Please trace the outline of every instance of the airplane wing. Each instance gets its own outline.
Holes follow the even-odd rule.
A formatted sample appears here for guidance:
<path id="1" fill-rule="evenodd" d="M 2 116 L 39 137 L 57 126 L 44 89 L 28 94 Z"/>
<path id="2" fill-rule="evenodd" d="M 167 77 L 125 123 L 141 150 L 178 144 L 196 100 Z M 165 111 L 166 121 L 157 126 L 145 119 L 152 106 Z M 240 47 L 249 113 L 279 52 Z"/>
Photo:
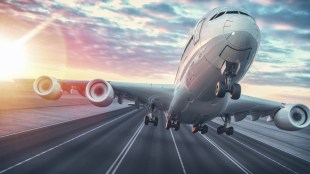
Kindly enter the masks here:
<path id="1" fill-rule="evenodd" d="M 155 103 L 157 107 L 158 108 L 162 110 L 167 110 L 171 101 L 173 97 L 174 89 L 174 85 L 170 84 L 156 84 L 134 83 L 112 82 L 110 82 L 113 88 L 116 92 L 118 96 L 123 96 L 127 99 L 132 100 L 138 100 L 143 103 Z"/>
<path id="2" fill-rule="evenodd" d="M 282 129 L 289 130 L 295 130 L 303 128 L 307 126 L 308 124 L 304 122 L 309 122 L 310 119 L 305 118 L 309 115 L 309 110 L 307 106 L 300 104 L 289 104 L 283 103 L 262 99 L 257 98 L 243 95 L 238 100 L 234 100 L 230 99 L 228 103 L 227 107 L 224 113 L 225 114 L 233 115 L 236 122 L 243 120 L 247 116 L 251 116 L 252 121 L 255 121 L 261 117 L 267 117 L 266 121 L 275 121 L 276 126 Z"/>
<path id="3" fill-rule="evenodd" d="M 114 82 L 97 79 L 90 81 L 65 80 L 61 80 L 46 76 L 41 76 L 35 80 L 34 85 L 34 89 L 37 94 L 43 98 L 51 100 L 56 100 L 60 98 L 63 91 L 71 92 L 73 90 L 77 90 L 79 94 L 88 98 L 92 104 L 102 107 L 108 106 L 112 102 L 115 97 L 118 97 L 118 102 L 122 103 L 123 99 L 134 100 L 138 108 L 141 102 L 143 104 L 148 104 L 155 103 L 157 108 L 163 110 L 167 110 L 172 99 L 174 90 L 174 85 L 170 84 L 157 84 L 135 83 Z"/>

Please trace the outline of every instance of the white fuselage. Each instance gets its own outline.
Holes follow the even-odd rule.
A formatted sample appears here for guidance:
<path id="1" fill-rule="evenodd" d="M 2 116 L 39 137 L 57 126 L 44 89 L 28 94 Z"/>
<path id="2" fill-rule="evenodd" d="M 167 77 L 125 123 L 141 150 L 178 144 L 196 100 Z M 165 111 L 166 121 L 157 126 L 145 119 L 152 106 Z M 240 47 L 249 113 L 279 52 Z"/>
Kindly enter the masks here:
<path id="1" fill-rule="evenodd" d="M 218 116 L 224 112 L 230 99 L 229 94 L 222 98 L 217 98 L 215 94 L 215 90 L 217 82 L 225 80 L 222 71 L 226 63 L 234 63 L 237 65 L 236 74 L 232 80 L 233 84 L 239 82 L 248 70 L 254 58 L 259 46 L 260 38 L 260 31 L 254 19 L 244 10 L 240 8 L 230 7 L 221 7 L 213 10 L 203 17 L 197 24 L 184 50 L 175 81 L 175 87 L 174 96 L 169 106 L 168 114 L 172 116 L 177 117 L 184 123 L 189 123 L 204 122 L 212 119 Z M 213 16 L 222 12 L 226 12 L 218 17 L 210 20 Z"/>

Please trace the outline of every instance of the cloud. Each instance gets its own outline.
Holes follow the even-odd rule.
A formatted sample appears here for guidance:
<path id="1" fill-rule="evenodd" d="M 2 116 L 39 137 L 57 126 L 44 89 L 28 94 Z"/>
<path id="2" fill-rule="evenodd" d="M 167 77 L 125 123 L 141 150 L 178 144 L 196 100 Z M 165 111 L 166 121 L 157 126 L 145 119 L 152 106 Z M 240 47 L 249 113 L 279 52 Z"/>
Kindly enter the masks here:
<path id="1" fill-rule="evenodd" d="M 121 9 L 120 12 L 131 16 L 135 16 L 142 17 L 146 15 L 145 13 L 144 13 L 140 10 L 136 8 L 128 7 Z"/>
<path id="2" fill-rule="evenodd" d="M 152 4 L 147 4 L 142 7 L 145 7 L 143 8 L 152 12 L 156 15 L 159 13 L 163 14 L 172 15 L 176 15 L 174 8 L 168 4 L 164 3 L 150 3 Z"/>
<path id="3" fill-rule="evenodd" d="M 60 0 L 42 1 L 44 0 L 12 1 L 6 1 L 0 2 L 0 14 L 10 16 L 22 22 L 24 27 L 14 27 L 12 33 L 21 32 L 27 32 L 26 28 L 35 26 L 49 18 L 51 14 L 60 9 L 66 9 L 65 13 L 55 21 L 35 39 L 30 43 L 39 48 L 46 48 L 56 50 L 66 55 L 58 55 L 66 58 L 66 68 L 83 69 L 118 74 L 124 74 L 135 79 L 164 79 L 167 75 L 166 82 L 172 83 L 177 69 L 182 51 L 190 32 L 201 17 L 214 7 L 221 5 L 233 5 L 237 2 L 225 0 L 221 1 L 206 1 L 194 0 L 172 1 L 153 0 L 140 2 L 106 1 L 77 1 L 66 3 Z M 259 51 L 256 57 L 256 61 L 242 83 L 261 85 L 271 84 L 275 86 L 279 85 L 290 86 L 310 87 L 309 80 L 310 73 L 307 68 L 310 64 L 306 60 L 310 59 L 309 54 L 310 38 L 309 5 L 308 1 L 278 1 L 272 0 L 253 1 L 241 1 L 239 5 L 245 8 L 255 17 L 261 28 L 262 38 Z M 58 48 L 59 42 L 39 45 L 46 42 L 43 38 L 51 38 L 55 36 L 64 42 L 64 47 Z"/>

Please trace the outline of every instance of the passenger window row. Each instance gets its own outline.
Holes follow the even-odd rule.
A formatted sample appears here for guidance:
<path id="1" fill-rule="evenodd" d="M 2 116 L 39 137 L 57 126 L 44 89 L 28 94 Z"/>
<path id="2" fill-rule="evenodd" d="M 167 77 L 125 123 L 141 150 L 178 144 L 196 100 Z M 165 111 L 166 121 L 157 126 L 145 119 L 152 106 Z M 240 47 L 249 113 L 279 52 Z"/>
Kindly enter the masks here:
<path id="1" fill-rule="evenodd" d="M 248 16 L 252 18 L 254 18 L 248 14 L 244 12 L 238 11 L 228 11 L 226 12 L 221 12 L 214 15 L 209 21 L 210 21 L 219 17 L 225 14 L 240 14 Z"/>

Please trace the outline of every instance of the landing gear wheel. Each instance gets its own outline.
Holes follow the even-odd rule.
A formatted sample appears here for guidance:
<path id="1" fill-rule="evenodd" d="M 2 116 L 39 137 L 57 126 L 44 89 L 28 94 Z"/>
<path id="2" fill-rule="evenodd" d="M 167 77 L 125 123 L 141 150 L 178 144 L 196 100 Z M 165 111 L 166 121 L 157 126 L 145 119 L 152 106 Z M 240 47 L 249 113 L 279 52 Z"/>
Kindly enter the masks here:
<path id="1" fill-rule="evenodd" d="M 221 135 L 222 134 L 225 132 L 225 127 L 223 126 L 219 126 L 217 129 L 217 134 Z"/>
<path id="2" fill-rule="evenodd" d="M 149 121 L 149 116 L 145 116 L 144 120 L 144 124 L 147 125 L 148 125 Z"/>
<path id="3" fill-rule="evenodd" d="M 192 129 L 192 133 L 197 133 L 199 130 L 201 134 L 206 134 L 208 131 L 208 126 L 206 125 L 202 125 L 202 123 L 197 123 L 193 125 Z"/>
<path id="4" fill-rule="evenodd" d="M 172 124 L 171 120 L 170 119 L 166 121 L 166 125 L 165 126 L 166 130 L 169 130 Z"/>
<path id="5" fill-rule="evenodd" d="M 233 127 L 229 127 L 228 129 L 227 127 L 226 134 L 226 135 L 230 135 L 228 136 L 233 135 L 234 131 L 234 128 Z"/>
<path id="6" fill-rule="evenodd" d="M 192 127 L 192 133 L 197 133 L 199 130 L 199 125 L 198 124 L 194 124 Z"/>
<path id="7" fill-rule="evenodd" d="M 225 114 L 225 119 L 222 118 L 224 122 L 224 125 L 223 126 L 219 126 L 217 129 L 217 134 L 223 134 L 225 132 L 227 136 L 233 135 L 234 131 L 234 128 L 232 127 L 228 127 L 229 122 L 230 124 L 231 116 L 229 114 Z"/>
<path id="8" fill-rule="evenodd" d="M 226 93 L 226 86 L 224 82 L 218 82 L 216 86 L 216 88 L 215 92 L 216 96 L 220 98 L 224 98 Z"/>
<path id="9" fill-rule="evenodd" d="M 192 127 L 192 133 L 197 133 L 198 131 L 198 127 Z"/>
<path id="10" fill-rule="evenodd" d="M 180 127 L 180 121 L 178 120 L 176 121 L 175 121 L 174 125 L 175 131 L 178 131 Z"/>
<path id="11" fill-rule="evenodd" d="M 241 92 L 241 86 L 238 84 L 233 84 L 232 86 L 231 95 L 231 99 L 236 100 L 240 98 Z"/>
<path id="12" fill-rule="evenodd" d="M 158 124 L 158 117 L 155 117 L 154 120 L 154 126 L 156 127 Z"/>
<path id="13" fill-rule="evenodd" d="M 202 127 L 201 134 L 206 134 L 208 131 L 208 127 L 209 126 L 205 125 L 203 126 Z"/>

